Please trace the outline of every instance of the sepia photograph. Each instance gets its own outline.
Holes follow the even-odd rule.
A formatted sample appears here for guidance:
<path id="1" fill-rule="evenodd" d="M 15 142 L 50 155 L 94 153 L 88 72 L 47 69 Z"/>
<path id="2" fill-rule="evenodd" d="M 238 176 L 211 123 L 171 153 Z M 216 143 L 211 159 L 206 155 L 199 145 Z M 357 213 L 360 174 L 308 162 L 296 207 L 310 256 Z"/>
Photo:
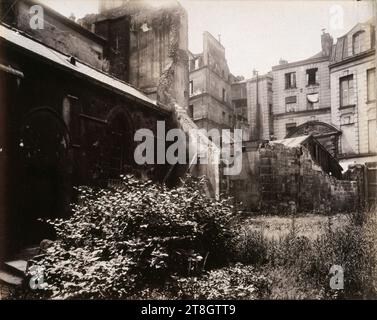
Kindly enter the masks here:
<path id="1" fill-rule="evenodd" d="M 240 310 L 239 302 L 290 300 L 377 300 L 377 132 L 376 29 L 377 1 L 372 0 L 43 0 L 0 0 L 0 300 L 109 300 L 136 301 L 135 315 L 168 318 L 203 316 L 237 316 Z"/>

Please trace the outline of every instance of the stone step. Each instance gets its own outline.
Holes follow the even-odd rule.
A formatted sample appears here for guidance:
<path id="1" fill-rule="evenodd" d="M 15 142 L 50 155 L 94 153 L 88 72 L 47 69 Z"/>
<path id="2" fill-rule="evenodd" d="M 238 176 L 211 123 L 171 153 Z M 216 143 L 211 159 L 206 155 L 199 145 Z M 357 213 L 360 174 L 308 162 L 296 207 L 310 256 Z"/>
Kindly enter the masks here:
<path id="1" fill-rule="evenodd" d="M 25 275 L 26 270 L 27 266 L 27 261 L 23 260 L 13 260 L 15 261 L 10 261 L 4 262 L 4 270 L 12 274 L 22 277 L 26 276 Z"/>
<path id="2" fill-rule="evenodd" d="M 29 247 L 24 249 L 18 253 L 15 257 L 15 259 L 20 260 L 25 260 L 27 261 L 31 259 L 40 253 L 40 248 L 39 246 L 35 246 L 33 247 Z"/>
<path id="3" fill-rule="evenodd" d="M 19 286 L 22 284 L 23 278 L 19 276 L 12 274 L 4 270 L 0 270 L 0 282 L 6 285 L 11 286 Z"/>

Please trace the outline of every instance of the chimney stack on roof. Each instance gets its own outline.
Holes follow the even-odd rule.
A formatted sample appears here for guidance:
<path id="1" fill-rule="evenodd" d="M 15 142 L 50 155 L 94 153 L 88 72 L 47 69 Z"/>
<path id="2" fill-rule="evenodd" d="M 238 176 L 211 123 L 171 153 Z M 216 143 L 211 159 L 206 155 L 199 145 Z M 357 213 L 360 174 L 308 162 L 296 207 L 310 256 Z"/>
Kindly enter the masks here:
<path id="1" fill-rule="evenodd" d="M 322 29 L 321 39 L 322 55 L 325 56 L 330 56 L 333 44 L 333 39 L 331 35 L 327 32 L 326 33 L 326 29 Z"/>

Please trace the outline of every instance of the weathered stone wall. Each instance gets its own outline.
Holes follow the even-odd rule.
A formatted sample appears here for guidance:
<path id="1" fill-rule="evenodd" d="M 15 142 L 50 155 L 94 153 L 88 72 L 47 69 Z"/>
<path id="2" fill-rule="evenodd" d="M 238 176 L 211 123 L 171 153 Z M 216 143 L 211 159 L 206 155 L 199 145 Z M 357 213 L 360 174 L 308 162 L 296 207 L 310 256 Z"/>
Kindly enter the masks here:
<path id="1" fill-rule="evenodd" d="M 30 12 L 30 8 L 37 2 L 29 0 L 23 0 L 17 2 L 12 8 L 15 14 L 4 17 L 5 22 L 14 26 L 32 36 L 39 41 L 65 54 L 73 56 L 94 67 L 104 71 L 109 71 L 109 64 L 104 55 L 104 48 L 106 45 L 106 40 L 103 39 L 83 28 L 79 25 L 47 7 L 43 6 L 43 29 L 31 29 L 30 22 L 33 16 Z M 7 13 L 12 3 L 5 1 L 1 5 L 0 10 L 3 9 Z"/>
<path id="2" fill-rule="evenodd" d="M 243 170 L 240 176 L 231 180 L 229 190 L 237 201 L 242 201 L 244 209 L 250 211 L 259 210 L 271 214 L 282 214 L 300 211 L 321 213 L 354 210 L 359 204 L 359 189 L 357 181 L 339 180 L 326 174 L 312 159 L 308 150 L 303 147 L 289 148 L 279 144 L 266 144 L 255 150 L 245 152 L 243 158 Z M 227 181 L 222 181 L 223 189 Z"/>

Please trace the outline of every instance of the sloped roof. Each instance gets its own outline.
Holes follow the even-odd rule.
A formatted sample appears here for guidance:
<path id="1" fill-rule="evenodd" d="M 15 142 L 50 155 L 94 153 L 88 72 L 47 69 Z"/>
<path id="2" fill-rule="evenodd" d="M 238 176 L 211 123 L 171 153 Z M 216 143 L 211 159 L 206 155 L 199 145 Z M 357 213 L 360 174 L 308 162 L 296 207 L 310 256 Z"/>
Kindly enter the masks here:
<path id="1" fill-rule="evenodd" d="M 268 143 L 272 144 L 282 144 L 287 147 L 297 147 L 301 145 L 305 142 L 310 138 L 310 135 L 305 135 L 303 136 L 296 137 L 292 138 L 288 138 L 279 140 L 273 140 Z"/>
<path id="2" fill-rule="evenodd" d="M 74 64 L 70 63 L 69 56 L 65 55 L 60 52 L 48 47 L 41 43 L 29 37 L 17 30 L 11 29 L 2 24 L 0 26 L 0 38 L 5 40 L 10 43 L 25 50 L 35 54 L 61 67 L 66 70 L 71 71 L 75 74 L 95 81 L 110 89 L 114 89 L 120 93 L 125 95 L 130 98 L 142 102 L 159 109 L 162 111 L 170 111 L 168 108 L 157 104 L 157 102 L 151 99 L 130 85 L 108 74 L 91 67 L 83 63 L 76 59 L 76 63 Z"/>
<path id="3" fill-rule="evenodd" d="M 360 22 L 356 24 L 346 33 L 342 36 L 338 38 L 336 43 L 333 45 L 332 52 L 330 59 L 330 64 L 334 64 L 341 61 L 345 60 L 350 57 L 348 53 L 348 35 L 361 26 L 366 25 L 370 25 L 375 26 L 375 23 L 373 18 L 371 18 L 364 22 Z"/>

